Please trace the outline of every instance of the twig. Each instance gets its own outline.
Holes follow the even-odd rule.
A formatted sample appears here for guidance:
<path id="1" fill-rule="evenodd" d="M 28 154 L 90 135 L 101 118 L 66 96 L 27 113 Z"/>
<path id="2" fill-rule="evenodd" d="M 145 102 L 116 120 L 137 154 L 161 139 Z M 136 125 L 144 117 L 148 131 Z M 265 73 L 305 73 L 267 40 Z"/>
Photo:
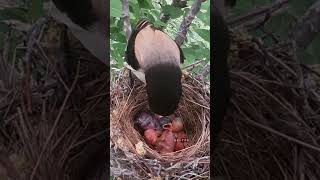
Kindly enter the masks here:
<path id="1" fill-rule="evenodd" d="M 202 60 L 199 60 L 193 63 L 182 68 L 182 69 L 187 70 L 194 67 L 199 64 L 205 61 L 205 59 L 200 59 Z"/>
<path id="2" fill-rule="evenodd" d="M 264 55 L 270 59 L 275 61 L 281 65 L 286 69 L 289 71 L 287 72 L 289 72 L 296 77 L 298 77 L 298 75 L 280 59 L 276 57 L 269 52 L 264 48 L 263 49 L 263 45 L 257 38 L 253 38 L 253 42 L 257 44 L 259 48 L 263 53 Z"/>
<path id="3" fill-rule="evenodd" d="M 107 130 L 102 130 L 104 131 L 101 131 L 97 133 L 92 135 L 87 138 L 80 141 L 75 144 L 72 145 L 70 149 L 74 149 L 74 148 L 87 142 L 102 135 L 105 135 L 105 133 L 110 133 L 109 132 L 109 131 L 107 132 Z M 106 147 L 107 149 L 107 144 Z"/>
<path id="4" fill-rule="evenodd" d="M 176 35 L 175 39 L 176 43 L 180 46 L 182 44 L 186 37 L 187 31 L 192 22 L 195 17 L 195 16 L 199 11 L 201 6 L 202 0 L 194 0 L 194 1 L 190 10 L 187 15 L 188 16 L 185 16 L 179 28 L 179 30 Z"/>
<path id="5" fill-rule="evenodd" d="M 36 172 L 39 166 L 40 162 L 47 147 L 53 135 L 61 117 L 64 109 L 68 101 L 69 97 L 73 91 L 74 88 L 77 83 L 78 79 L 79 79 L 80 63 L 79 61 L 78 63 L 77 70 L 76 74 L 75 79 L 72 84 L 71 87 L 67 93 L 64 100 L 62 105 L 56 118 L 53 126 L 45 143 L 40 154 L 35 166 L 33 169 L 32 173 L 30 177 L 30 180 L 33 180 Z"/>
<path id="6" fill-rule="evenodd" d="M 124 23 L 124 28 L 123 26 L 125 33 L 126 31 L 126 40 L 128 41 L 131 34 L 131 27 L 129 15 L 129 5 L 128 0 L 122 0 L 122 16 Z"/>
<path id="7" fill-rule="evenodd" d="M 255 18 L 260 18 L 260 16 L 265 17 L 265 14 L 274 12 L 282 8 L 287 4 L 289 3 L 289 0 L 280 0 L 268 6 L 262 7 L 253 11 L 235 18 L 231 19 L 227 19 L 227 22 L 229 26 L 235 26 L 239 24 L 243 24 L 244 22 L 249 21 Z"/>
<path id="8" fill-rule="evenodd" d="M 274 129 L 261 124 L 256 122 L 248 117 L 240 108 L 236 103 L 232 102 L 232 103 L 236 108 L 239 112 L 240 113 L 242 114 L 247 118 L 243 120 L 246 121 L 252 125 L 256 126 L 257 127 L 265 130 L 271 133 L 279 136 L 286 139 L 291 142 L 293 142 L 309 149 L 316 150 L 314 151 L 320 152 L 320 147 L 315 146 L 304 142 L 295 138 L 289 136 L 278 131 Z"/>
<path id="9" fill-rule="evenodd" d="M 206 77 L 210 72 L 210 63 L 207 63 L 204 67 L 200 73 L 202 77 Z"/>
<path id="10" fill-rule="evenodd" d="M 36 44 L 41 53 L 42 56 L 47 60 L 48 64 L 53 65 L 53 60 L 50 59 L 47 55 L 44 50 L 41 46 L 37 40 L 36 43 Z M 53 68 L 54 71 L 58 78 L 58 79 L 64 87 L 66 91 L 70 91 L 69 90 L 67 86 L 66 83 L 63 79 L 61 75 L 57 70 L 56 68 Z"/>

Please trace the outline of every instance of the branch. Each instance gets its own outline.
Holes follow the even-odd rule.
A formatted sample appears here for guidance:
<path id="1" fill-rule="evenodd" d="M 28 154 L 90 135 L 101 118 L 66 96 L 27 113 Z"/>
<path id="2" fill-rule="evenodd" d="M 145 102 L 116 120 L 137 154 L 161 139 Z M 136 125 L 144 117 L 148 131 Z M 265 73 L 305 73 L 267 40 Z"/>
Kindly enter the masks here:
<path id="1" fill-rule="evenodd" d="M 203 0 L 195 0 L 187 16 L 185 16 L 181 24 L 178 32 L 177 32 L 175 40 L 178 45 L 180 46 L 182 44 L 186 37 L 187 31 L 192 22 L 195 17 L 195 16 L 199 11 L 201 6 L 201 2 L 202 4 Z"/>
<path id="2" fill-rule="evenodd" d="M 250 21 L 253 19 L 259 19 L 264 18 L 266 14 L 270 13 L 270 14 L 274 12 L 279 10 L 284 7 L 289 3 L 289 0 L 279 0 L 281 1 L 276 1 L 276 2 L 270 5 L 259 8 L 253 11 L 235 18 L 231 19 L 228 18 L 227 21 L 228 25 L 231 26 L 236 26 L 240 24 L 244 24 L 245 22 Z"/>
<path id="3" fill-rule="evenodd" d="M 294 40 L 296 43 L 298 50 L 298 52 L 300 52 L 306 48 L 308 47 L 308 46 L 320 31 L 320 1 L 316 1 L 308 10 L 299 20 L 297 23 L 289 32 L 288 38 Z"/>
<path id="4" fill-rule="evenodd" d="M 128 0 L 122 0 L 122 16 L 124 23 L 124 27 L 123 27 L 126 34 L 126 40 L 128 41 L 129 38 L 131 34 L 131 27 L 129 15 L 129 7 Z"/>

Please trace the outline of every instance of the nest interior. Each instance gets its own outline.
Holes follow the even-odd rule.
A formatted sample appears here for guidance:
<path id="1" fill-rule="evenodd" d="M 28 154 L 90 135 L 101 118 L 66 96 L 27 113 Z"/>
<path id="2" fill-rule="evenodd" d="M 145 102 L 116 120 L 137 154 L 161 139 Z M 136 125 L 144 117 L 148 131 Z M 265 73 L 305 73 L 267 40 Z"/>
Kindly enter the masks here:
<path id="1" fill-rule="evenodd" d="M 147 95 L 145 85 L 136 81 L 135 85 L 131 88 L 128 82 L 128 78 L 125 74 L 125 70 L 120 70 L 117 79 L 113 85 L 111 92 L 111 138 L 116 142 L 119 137 L 123 138 L 127 143 L 127 145 L 124 149 L 139 153 L 134 146 L 140 142 L 143 142 L 144 148 L 146 152 L 146 157 L 153 158 L 168 162 L 181 161 L 187 161 L 194 156 L 198 157 L 209 153 L 209 123 L 210 109 L 209 105 L 210 101 L 209 96 L 209 85 L 188 75 L 183 78 L 183 91 L 179 106 L 175 114 L 177 116 L 182 118 L 185 125 L 185 130 L 189 138 L 188 147 L 180 151 L 162 155 L 148 146 L 143 139 L 142 135 L 134 127 L 134 118 L 140 111 L 148 111 Z M 122 137 L 119 133 L 112 133 L 117 131 L 123 133 Z"/>
<path id="2" fill-rule="evenodd" d="M 106 172 L 105 161 L 107 154 L 106 148 L 107 141 L 105 137 L 106 133 L 108 111 L 104 108 L 108 107 L 108 95 L 105 90 L 109 85 L 109 73 L 107 68 L 100 63 L 68 32 L 64 26 L 46 18 L 40 18 L 32 27 L 28 35 L 20 38 L 26 41 L 21 43 L 19 53 L 16 58 L 17 62 L 13 65 L 9 55 L 7 58 L 0 58 L 0 69 L 5 71 L 0 72 L 0 82 L 6 82 L 1 88 L 0 98 L 2 101 L 0 107 L 0 116 L 3 120 L 0 125 L 1 132 L 0 139 L 0 172 L 3 168 L 5 173 L 0 173 L 0 179 L 86 179 L 103 176 L 99 174 Z M 8 33 L 8 44 L 12 37 Z"/>

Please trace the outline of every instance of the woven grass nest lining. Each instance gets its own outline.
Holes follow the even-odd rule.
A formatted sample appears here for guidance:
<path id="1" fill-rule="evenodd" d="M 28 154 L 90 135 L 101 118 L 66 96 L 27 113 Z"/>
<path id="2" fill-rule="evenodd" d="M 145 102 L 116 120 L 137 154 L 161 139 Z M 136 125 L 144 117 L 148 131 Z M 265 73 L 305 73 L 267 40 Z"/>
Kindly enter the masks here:
<path id="1" fill-rule="evenodd" d="M 142 141 L 145 152 L 145 156 L 148 157 L 169 162 L 188 161 L 194 157 L 209 154 L 209 138 L 210 132 L 209 128 L 210 110 L 209 106 L 210 102 L 209 85 L 189 75 L 185 75 L 182 81 L 182 87 L 183 91 L 177 111 L 175 112 L 176 116 L 181 117 L 185 125 L 185 129 L 189 139 L 189 147 L 182 150 L 167 154 L 162 155 L 148 146 L 145 142 L 142 136 L 134 127 L 133 117 L 139 112 L 149 110 L 145 85 L 142 83 L 138 83 L 131 89 L 129 85 L 128 77 L 123 69 L 122 69 L 113 82 L 114 82 L 111 87 L 111 121 L 110 125 L 111 129 L 111 140 L 120 147 L 124 151 L 128 150 L 132 152 L 137 153 L 135 145 Z M 119 144 L 119 139 L 123 140 L 125 146 Z"/>

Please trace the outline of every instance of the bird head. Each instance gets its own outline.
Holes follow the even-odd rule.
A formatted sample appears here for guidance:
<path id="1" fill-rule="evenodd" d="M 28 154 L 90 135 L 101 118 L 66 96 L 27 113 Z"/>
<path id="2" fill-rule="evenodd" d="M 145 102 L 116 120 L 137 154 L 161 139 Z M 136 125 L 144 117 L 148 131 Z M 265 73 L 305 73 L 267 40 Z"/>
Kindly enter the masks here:
<path id="1" fill-rule="evenodd" d="M 163 116 L 167 116 L 173 114 L 178 107 L 179 102 L 182 94 L 182 89 L 181 78 L 182 74 L 179 66 L 172 64 L 156 64 L 158 65 L 148 68 L 145 74 L 147 93 L 148 97 L 148 101 L 151 111 L 155 113 Z"/>

